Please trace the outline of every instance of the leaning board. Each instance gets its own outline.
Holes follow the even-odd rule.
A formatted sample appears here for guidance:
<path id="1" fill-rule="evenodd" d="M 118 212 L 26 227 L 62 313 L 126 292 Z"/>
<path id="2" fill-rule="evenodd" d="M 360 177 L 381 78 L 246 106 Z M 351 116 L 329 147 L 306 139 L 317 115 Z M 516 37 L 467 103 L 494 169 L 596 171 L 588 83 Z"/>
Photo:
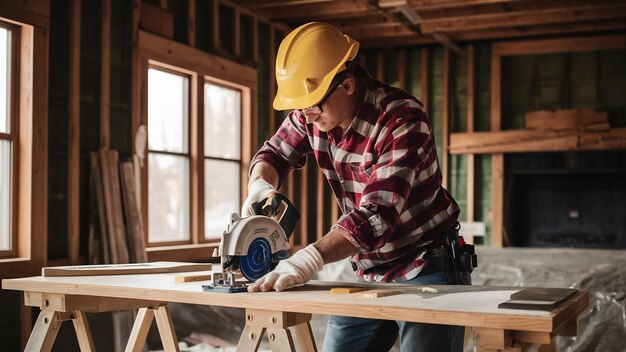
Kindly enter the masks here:
<path id="1" fill-rule="evenodd" d="M 76 266 L 66 266 L 46 267 L 42 268 L 42 277 L 69 276 L 86 276 L 109 275 L 151 274 L 162 273 L 173 273 L 199 271 L 205 271 L 212 270 L 212 263 L 206 263 L 170 262 L 164 261 L 159 262 L 145 263 L 121 264 L 86 265 Z"/>

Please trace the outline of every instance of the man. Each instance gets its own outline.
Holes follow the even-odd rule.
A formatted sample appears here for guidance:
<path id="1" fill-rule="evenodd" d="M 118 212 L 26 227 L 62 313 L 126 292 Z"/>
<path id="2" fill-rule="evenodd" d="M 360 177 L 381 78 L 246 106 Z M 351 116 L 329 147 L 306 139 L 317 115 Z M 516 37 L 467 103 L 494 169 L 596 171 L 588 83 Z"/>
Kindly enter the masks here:
<path id="1" fill-rule="evenodd" d="M 279 291 L 308 282 L 326 264 L 350 257 L 356 276 L 366 281 L 426 284 L 455 284 L 459 278 L 442 258 L 428 260 L 433 247 L 442 248 L 444 241 L 456 223 L 459 211 L 457 204 L 441 184 L 442 177 L 437 158 L 432 128 L 422 104 L 406 92 L 386 85 L 372 78 L 363 67 L 354 61 L 360 44 L 327 23 L 312 22 L 295 29 L 281 43 L 276 60 L 276 77 L 278 89 L 273 105 L 276 110 L 292 110 L 273 137 L 260 149 L 251 162 L 248 196 L 243 205 L 242 216 L 250 215 L 249 206 L 281 186 L 290 170 L 303 168 L 308 153 L 313 153 L 321 170 L 327 178 L 343 214 L 323 238 L 281 261 L 274 270 L 248 287 L 249 292 L 274 290 Z M 323 351 L 381 351 L 390 349 L 399 333 L 402 351 L 461 351 L 462 329 L 448 326 L 332 316 L 329 321 Z"/>

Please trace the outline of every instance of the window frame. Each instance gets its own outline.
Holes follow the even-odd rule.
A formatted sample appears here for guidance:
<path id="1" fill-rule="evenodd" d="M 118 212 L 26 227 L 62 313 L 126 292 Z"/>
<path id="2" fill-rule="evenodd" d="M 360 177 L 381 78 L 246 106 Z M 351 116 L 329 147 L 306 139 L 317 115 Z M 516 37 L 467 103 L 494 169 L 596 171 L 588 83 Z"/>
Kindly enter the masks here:
<path id="1" fill-rule="evenodd" d="M 255 137 L 257 73 L 255 68 L 238 63 L 139 29 L 135 49 L 135 69 L 133 91 L 133 102 L 140 104 L 133 108 L 132 130 L 136 132 L 140 125 L 147 125 L 147 107 L 148 69 L 152 67 L 169 70 L 175 73 L 189 75 L 189 140 L 190 166 L 190 232 L 188 241 L 183 241 L 148 243 L 148 191 L 147 156 L 141 172 L 141 209 L 145 231 L 146 247 L 149 261 L 162 260 L 210 260 L 214 249 L 219 246 L 219 238 L 205 238 L 203 213 L 204 209 L 204 109 L 204 82 L 237 90 L 241 92 L 240 159 L 239 205 L 243 200 L 243 191 L 247 184 L 249 162 L 252 156 L 252 146 L 256 144 Z"/>
<path id="2" fill-rule="evenodd" d="M 47 160 L 48 72 L 49 13 L 45 11 L 41 13 L 9 5 L 0 18 L 2 25 L 12 27 L 12 44 L 18 48 L 13 52 L 11 72 L 13 78 L 11 84 L 11 132 L 13 136 L 12 155 L 13 178 L 12 183 L 12 231 L 13 241 L 11 255 L 0 257 L 0 273 L 3 278 L 9 278 L 38 275 L 47 262 L 47 176 L 48 164 Z"/>
<path id="3" fill-rule="evenodd" d="M 19 127 L 18 120 L 19 114 L 20 60 L 20 27 L 12 23 L 6 22 L 0 19 L 0 28 L 6 29 L 10 34 L 10 43 L 8 57 L 8 64 L 9 78 L 7 86 L 9 97 L 7 101 L 9 105 L 9 114 L 8 119 L 10 127 L 8 133 L 4 133 L 0 132 L 0 139 L 10 141 L 11 145 L 11 164 L 12 172 L 10 185 L 11 191 L 11 212 L 10 216 L 11 220 L 10 235 L 10 248 L 7 250 L 0 250 L 0 259 L 13 258 L 18 256 L 19 241 L 18 232 L 18 221 L 19 189 L 16 187 L 19 179 Z"/>

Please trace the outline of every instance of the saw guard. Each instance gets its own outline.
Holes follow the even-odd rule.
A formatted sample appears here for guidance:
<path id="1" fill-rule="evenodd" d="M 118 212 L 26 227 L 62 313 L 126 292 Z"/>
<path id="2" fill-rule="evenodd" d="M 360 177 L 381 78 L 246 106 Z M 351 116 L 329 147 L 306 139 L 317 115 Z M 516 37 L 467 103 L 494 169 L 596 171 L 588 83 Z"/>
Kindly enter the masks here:
<path id="1" fill-rule="evenodd" d="M 289 249 L 289 243 L 286 235 L 282 227 L 274 220 L 263 215 L 255 215 L 234 221 L 228 231 L 225 231 L 220 244 L 221 263 L 225 263 L 228 257 L 237 256 L 246 256 L 253 241 L 258 238 L 264 238 L 269 243 L 272 255 L 280 251 L 284 251 Z"/>

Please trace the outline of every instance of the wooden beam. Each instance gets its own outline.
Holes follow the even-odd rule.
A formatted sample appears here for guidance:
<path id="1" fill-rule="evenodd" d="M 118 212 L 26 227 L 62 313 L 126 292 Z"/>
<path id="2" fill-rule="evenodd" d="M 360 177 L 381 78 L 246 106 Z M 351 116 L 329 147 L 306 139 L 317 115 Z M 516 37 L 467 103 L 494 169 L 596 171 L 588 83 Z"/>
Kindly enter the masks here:
<path id="1" fill-rule="evenodd" d="M 81 4 L 81 0 L 72 0 L 71 4 L 70 43 L 69 63 L 70 67 L 69 74 L 69 90 L 68 94 L 69 98 L 68 111 L 69 129 L 68 133 L 69 137 L 68 146 L 68 215 L 68 252 L 69 258 L 72 263 L 79 262 L 80 236 L 80 131 L 80 53 L 81 49 L 80 40 Z"/>
<path id="2" fill-rule="evenodd" d="M 189 136 L 191 145 L 190 154 L 190 171 L 191 175 L 190 190 L 190 195 L 191 225 L 190 223 L 191 234 L 190 238 L 192 243 L 204 242 L 204 208 L 205 210 L 204 197 L 205 192 L 204 185 L 204 119 L 204 78 L 193 73 L 190 80 L 190 96 L 189 123 L 191 127 Z"/>
<path id="3" fill-rule="evenodd" d="M 270 20 L 291 20 L 316 18 L 318 20 L 323 20 L 331 18 L 335 18 L 360 15 L 372 10 L 363 0 L 335 0 L 337 1 L 309 4 L 304 4 L 297 6 L 281 7 L 273 9 L 265 13 Z"/>
<path id="4" fill-rule="evenodd" d="M 310 4 L 316 4 L 335 1 L 336 0 L 235 0 L 236 3 L 242 6 L 250 8 L 257 8 L 278 7 L 299 5 Z"/>
<path id="5" fill-rule="evenodd" d="M 102 13 L 101 56 L 101 80 L 100 103 L 100 144 L 103 149 L 108 149 L 110 145 L 110 66 L 111 44 L 111 0 L 102 0 Z"/>
<path id="6" fill-rule="evenodd" d="M 626 6 L 609 6 L 602 8 L 598 8 L 594 5 L 586 5 L 588 6 L 548 9 L 543 9 L 534 11 L 515 13 L 511 12 L 448 18 L 429 19 L 425 18 L 421 25 L 421 32 L 426 33 L 457 32 L 461 31 L 495 29 L 497 28 L 547 24 L 550 23 L 575 22 L 589 20 L 607 19 L 619 17 L 626 17 Z"/>
<path id="7" fill-rule="evenodd" d="M 603 20 L 578 22 L 572 23 L 563 23 L 542 25 L 524 26 L 491 30 L 484 30 L 464 32 L 450 33 L 451 37 L 458 41 L 471 41 L 489 39 L 499 39 L 523 37 L 542 36 L 557 34 L 562 36 L 567 34 L 576 33 L 606 32 L 613 31 L 617 31 L 626 29 L 626 22 L 622 19 L 605 19 Z"/>
<path id="8" fill-rule="evenodd" d="M 500 57 L 501 56 L 525 55 L 566 52 L 594 51 L 598 50 L 621 49 L 626 48 L 626 35 L 610 35 L 608 36 L 585 37 L 573 38 L 534 40 L 512 42 L 494 43 L 492 47 L 492 55 Z"/>
<path id="9" fill-rule="evenodd" d="M 469 6 L 489 4 L 502 4 L 502 5 L 521 1 L 519 0 L 404 0 L 413 8 L 418 11 L 425 10 L 445 8 L 464 7 Z M 399 0 L 379 0 L 379 6 L 384 7 L 393 6 Z"/>
<path id="10" fill-rule="evenodd" d="M 398 24 L 396 25 L 380 27 L 372 26 L 374 27 L 361 27 L 345 28 L 341 29 L 343 33 L 355 38 L 393 38 L 399 36 L 412 36 L 419 35 L 407 27 L 403 25 Z"/>

